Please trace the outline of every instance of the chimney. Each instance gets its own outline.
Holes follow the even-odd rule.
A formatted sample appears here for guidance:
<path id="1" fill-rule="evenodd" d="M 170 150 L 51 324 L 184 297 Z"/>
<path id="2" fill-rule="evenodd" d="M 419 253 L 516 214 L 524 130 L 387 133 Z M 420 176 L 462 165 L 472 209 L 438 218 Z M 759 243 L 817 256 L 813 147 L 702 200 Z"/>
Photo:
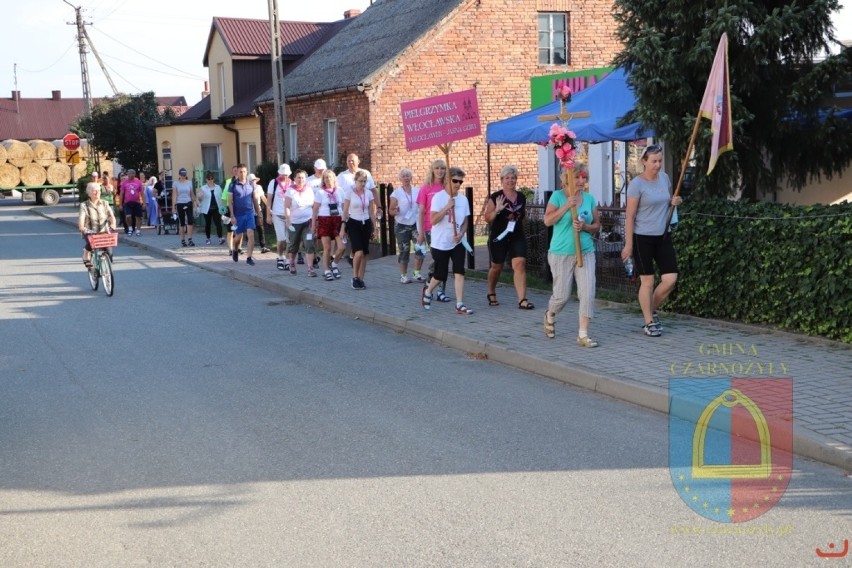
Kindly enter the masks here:
<path id="1" fill-rule="evenodd" d="M 210 95 L 209 83 L 208 81 L 204 81 L 204 88 L 202 94 L 201 92 L 201 97 L 204 98 Z"/>
<path id="2" fill-rule="evenodd" d="M 52 93 L 52 100 L 55 101 L 60 101 L 61 99 L 61 90 L 53 90 Z"/>
<path id="3" fill-rule="evenodd" d="M 344 19 L 350 19 L 358 16 L 362 13 L 360 9 L 349 9 L 344 12 Z"/>
<path id="4" fill-rule="evenodd" d="M 12 97 L 10 98 L 15 101 L 19 101 L 20 99 L 20 91 L 16 90 L 13 90 L 11 93 Z"/>

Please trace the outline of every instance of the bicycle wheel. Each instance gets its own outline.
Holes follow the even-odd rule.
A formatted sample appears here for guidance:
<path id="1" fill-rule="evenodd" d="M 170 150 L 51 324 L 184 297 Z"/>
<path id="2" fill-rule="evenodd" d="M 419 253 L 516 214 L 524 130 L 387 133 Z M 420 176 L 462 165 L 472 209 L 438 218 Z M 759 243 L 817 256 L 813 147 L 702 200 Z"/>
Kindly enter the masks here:
<path id="1" fill-rule="evenodd" d="M 93 254 L 91 259 L 92 265 L 88 270 L 88 274 L 89 280 L 92 290 L 97 291 L 99 283 L 98 262 L 98 258 L 97 254 Z"/>
<path id="2" fill-rule="evenodd" d="M 112 262 L 108 254 L 101 254 L 101 273 L 100 275 L 103 281 L 105 293 L 109 296 L 113 296 L 114 290 L 114 275 L 112 269 Z"/>

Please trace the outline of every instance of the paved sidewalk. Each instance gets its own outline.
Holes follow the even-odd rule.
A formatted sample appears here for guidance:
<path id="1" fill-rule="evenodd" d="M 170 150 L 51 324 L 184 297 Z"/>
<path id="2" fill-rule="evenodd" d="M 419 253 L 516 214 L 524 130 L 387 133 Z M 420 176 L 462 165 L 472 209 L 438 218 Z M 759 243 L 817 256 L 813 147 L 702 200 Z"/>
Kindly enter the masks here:
<path id="1" fill-rule="evenodd" d="M 321 276 L 310 278 L 302 264 L 296 276 L 275 269 L 275 253 L 255 254 L 256 267 L 247 266 L 243 255 L 238 264 L 232 261 L 225 246 L 181 247 L 177 235 L 156 235 L 156 230 L 146 229 L 142 237 L 120 237 L 122 242 L 261 287 L 294 299 L 373 322 L 482 357 L 666 413 L 668 409 L 668 379 L 675 377 L 791 377 L 794 391 L 794 453 L 852 471 L 852 346 L 750 326 L 730 324 L 662 313 L 665 332 L 661 338 L 647 338 L 641 332 L 642 318 L 637 306 L 600 302 L 589 332 L 601 345 L 596 350 L 576 346 L 577 302 L 568 305 L 558 318 L 556 339 L 546 339 L 541 324 L 550 293 L 529 291 L 528 298 L 536 306 L 534 310 L 519 310 L 513 287 L 498 287 L 499 307 L 488 307 L 485 282 L 466 280 L 464 301 L 475 313 L 469 316 L 456 315 L 453 303 L 434 302 L 430 312 L 420 308 L 420 284 L 401 285 L 395 256 L 368 260 L 365 278 L 367 289 L 359 292 L 350 287 L 351 270 L 345 262 L 341 264 L 342 279 L 327 283 Z M 69 205 L 31 209 L 36 214 L 76 225 L 76 210 Z M 116 256 L 119 263 L 123 253 L 120 248 Z"/>

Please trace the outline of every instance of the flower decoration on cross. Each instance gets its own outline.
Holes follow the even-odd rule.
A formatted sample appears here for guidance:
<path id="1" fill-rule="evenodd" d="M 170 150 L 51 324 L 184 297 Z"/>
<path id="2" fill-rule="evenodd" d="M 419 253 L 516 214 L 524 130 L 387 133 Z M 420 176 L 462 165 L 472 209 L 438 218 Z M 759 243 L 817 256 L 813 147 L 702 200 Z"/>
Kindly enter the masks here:
<path id="1" fill-rule="evenodd" d="M 572 94 L 572 89 L 564 84 L 556 89 L 556 98 L 565 103 L 570 103 Z"/>
<path id="2" fill-rule="evenodd" d="M 549 141 L 548 145 L 555 149 L 555 154 L 563 169 L 574 169 L 576 150 L 576 134 L 572 131 L 558 123 L 554 123 L 551 127 L 549 133 Z"/>

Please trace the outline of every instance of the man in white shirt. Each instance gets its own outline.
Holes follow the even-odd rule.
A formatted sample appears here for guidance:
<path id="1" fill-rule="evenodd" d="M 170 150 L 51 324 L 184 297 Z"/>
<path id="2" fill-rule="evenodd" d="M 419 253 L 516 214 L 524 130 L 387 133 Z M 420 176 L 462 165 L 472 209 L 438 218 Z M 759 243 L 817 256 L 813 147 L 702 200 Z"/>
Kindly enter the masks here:
<path id="1" fill-rule="evenodd" d="M 327 167 L 326 162 L 321 158 L 315 161 L 313 166 L 314 168 L 314 174 L 307 178 L 307 186 L 311 188 L 315 193 L 321 188 L 322 182 L 322 176 Z"/>
<path id="2" fill-rule="evenodd" d="M 288 234 L 286 222 L 285 195 L 291 184 L 290 176 L 291 170 L 289 164 L 280 164 L 278 171 L 278 176 L 269 182 L 267 190 L 267 223 L 273 225 L 276 235 L 277 262 L 276 260 L 277 270 L 289 270 L 289 262 L 284 254 L 288 241 Z"/>

